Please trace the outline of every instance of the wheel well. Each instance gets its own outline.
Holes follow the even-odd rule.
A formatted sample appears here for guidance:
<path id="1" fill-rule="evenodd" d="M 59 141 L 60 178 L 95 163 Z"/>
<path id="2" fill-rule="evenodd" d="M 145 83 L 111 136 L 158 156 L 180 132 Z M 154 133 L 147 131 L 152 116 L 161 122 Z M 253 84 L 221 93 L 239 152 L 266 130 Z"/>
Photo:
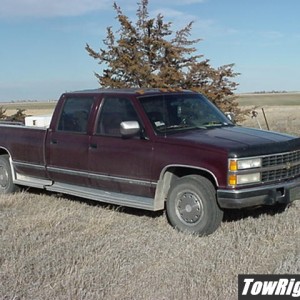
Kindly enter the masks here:
<path id="1" fill-rule="evenodd" d="M 161 176 L 157 186 L 155 198 L 155 203 L 159 206 L 157 207 L 162 207 L 167 199 L 169 190 L 173 183 L 174 182 L 179 178 L 189 175 L 198 175 L 206 178 L 211 181 L 211 182 L 216 189 L 217 187 L 217 182 L 215 176 L 207 170 L 199 169 L 191 167 L 181 166 L 171 166 L 166 169 L 165 169 L 163 174 L 161 174 Z"/>
<path id="2" fill-rule="evenodd" d="M 8 152 L 8 151 L 2 148 L 0 148 L 0 155 L 10 154 Z"/>
<path id="3" fill-rule="evenodd" d="M 170 183 L 171 185 L 173 181 L 179 178 L 190 175 L 198 175 L 206 178 L 211 181 L 215 188 L 217 185 L 216 180 L 212 174 L 209 171 L 195 168 L 185 167 L 171 167 L 167 169 L 165 173 L 168 172 L 172 174 Z"/>

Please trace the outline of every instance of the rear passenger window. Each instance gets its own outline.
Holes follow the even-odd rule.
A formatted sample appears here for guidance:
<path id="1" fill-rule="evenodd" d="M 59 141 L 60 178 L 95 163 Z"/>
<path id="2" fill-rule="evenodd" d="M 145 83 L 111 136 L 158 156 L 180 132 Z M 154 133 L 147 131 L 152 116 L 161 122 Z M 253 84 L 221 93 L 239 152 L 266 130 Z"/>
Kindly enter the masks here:
<path id="1" fill-rule="evenodd" d="M 110 97 L 106 97 L 104 101 L 100 114 L 97 126 L 97 134 L 110 136 L 121 137 L 120 126 L 121 122 L 126 121 L 138 121 L 138 116 L 130 100 L 126 98 Z"/>
<path id="2" fill-rule="evenodd" d="M 85 133 L 87 132 L 87 128 L 90 111 L 94 101 L 94 97 L 85 97 L 83 98 L 75 97 L 66 99 L 60 118 L 58 125 L 58 131 L 65 131 L 70 132 Z"/>

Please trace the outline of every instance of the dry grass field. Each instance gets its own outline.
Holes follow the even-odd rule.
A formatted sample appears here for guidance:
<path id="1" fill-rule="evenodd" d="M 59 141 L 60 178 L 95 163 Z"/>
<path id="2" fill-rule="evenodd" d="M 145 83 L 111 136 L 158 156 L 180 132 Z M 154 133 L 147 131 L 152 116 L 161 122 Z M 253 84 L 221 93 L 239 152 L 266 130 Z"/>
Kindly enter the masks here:
<path id="1" fill-rule="evenodd" d="M 192 299 L 210 299 L 231 300 L 237 299 L 238 274 L 267 273 L 267 274 L 300 273 L 300 201 L 296 201 L 284 210 L 280 207 L 269 207 L 252 210 L 226 211 L 222 225 L 215 233 L 207 237 L 200 237 L 179 233 L 168 224 L 164 213 L 153 213 L 107 205 L 61 195 L 41 193 L 35 190 L 28 190 L 10 196 L 4 195 L 0 196 L 0 299 L 52 299 Z M 300 136 L 300 98 L 299 105 L 265 105 L 260 102 L 258 110 L 261 119 L 260 108 L 264 107 L 271 129 L 279 131 L 293 133 Z M 246 125 L 258 127 L 256 120 L 250 118 L 245 121 Z M 240 100 L 243 106 L 258 106 L 255 101 L 244 103 Z"/>
<path id="2" fill-rule="evenodd" d="M 279 209 L 260 209 L 255 211 L 229 212 L 225 215 L 225 219 L 218 231 L 209 237 L 200 237 L 179 233 L 170 227 L 166 220 L 165 215 L 157 213 L 144 213 L 128 209 L 124 210 L 93 203 L 83 202 L 65 197 L 56 197 L 52 195 L 24 192 L 11 196 L 0 196 L 0 241 L 1 245 L 0 264 L 0 299 L 157 299 L 237 299 L 237 275 L 244 273 L 300 273 L 300 201 L 294 203 L 282 213 Z"/>
<path id="3" fill-rule="evenodd" d="M 300 93 L 280 93 L 276 94 L 245 94 L 239 95 L 238 99 L 239 103 L 242 107 L 250 108 L 254 108 L 257 113 L 258 113 L 257 118 L 252 118 L 249 116 L 242 125 L 247 126 L 258 128 L 261 126 L 262 129 L 267 129 L 267 125 L 264 117 L 262 109 L 263 109 L 270 129 L 271 130 L 292 134 L 300 136 Z"/>
<path id="4" fill-rule="evenodd" d="M 29 102 L 10 102 L 0 103 L 0 107 L 2 107 L 7 110 L 6 111 L 6 115 L 11 115 L 15 113 L 19 109 L 25 109 L 25 114 L 28 115 L 41 115 L 48 114 L 52 113 L 55 107 L 56 103 L 56 101 L 42 102 L 33 102 L 27 101 Z"/>

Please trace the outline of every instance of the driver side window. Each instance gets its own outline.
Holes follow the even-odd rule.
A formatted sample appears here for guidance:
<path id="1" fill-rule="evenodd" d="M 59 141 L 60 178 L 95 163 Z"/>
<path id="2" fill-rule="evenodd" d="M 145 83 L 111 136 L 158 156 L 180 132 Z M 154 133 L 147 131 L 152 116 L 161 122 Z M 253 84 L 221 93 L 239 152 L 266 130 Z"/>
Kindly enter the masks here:
<path id="1" fill-rule="evenodd" d="M 120 126 L 121 122 L 126 121 L 138 121 L 138 116 L 130 100 L 126 98 L 118 97 L 106 97 L 102 106 L 100 114 L 98 121 L 96 133 L 100 135 L 117 137 L 121 137 Z"/>

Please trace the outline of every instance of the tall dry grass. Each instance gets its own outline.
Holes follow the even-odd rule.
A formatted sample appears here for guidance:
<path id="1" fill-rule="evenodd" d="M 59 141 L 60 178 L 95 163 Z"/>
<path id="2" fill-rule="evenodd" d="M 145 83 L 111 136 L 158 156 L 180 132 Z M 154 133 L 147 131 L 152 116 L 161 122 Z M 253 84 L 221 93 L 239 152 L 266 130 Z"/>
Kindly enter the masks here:
<path id="1" fill-rule="evenodd" d="M 252 118 L 248 116 L 242 125 L 267 130 L 269 124 L 269 129 L 271 130 L 300 136 L 300 92 L 295 92 L 293 93 L 283 93 L 249 94 L 244 94 L 238 95 L 238 101 L 241 107 L 254 109 L 258 113 L 257 118 Z"/>
<path id="2" fill-rule="evenodd" d="M 268 125 L 270 130 L 271 130 L 283 133 L 291 134 L 296 136 L 300 136 L 300 105 L 294 106 L 266 106 L 262 105 L 262 106 L 255 108 L 255 110 L 258 114 L 256 118 L 249 116 L 246 119 L 241 125 L 246 126 L 257 128 L 261 128 L 260 127 L 264 130 L 268 130 Z"/>
<path id="3" fill-rule="evenodd" d="M 237 299 L 237 275 L 243 273 L 300 273 L 300 201 L 295 201 L 286 211 L 281 211 L 277 208 L 265 208 L 253 211 L 227 212 L 224 221 L 218 231 L 207 237 L 199 237 L 177 232 L 167 223 L 165 215 L 158 213 L 147 213 L 129 209 L 125 210 L 70 198 L 27 192 L 23 192 L 15 195 L 0 196 L 0 299 L 156 299 Z"/>

